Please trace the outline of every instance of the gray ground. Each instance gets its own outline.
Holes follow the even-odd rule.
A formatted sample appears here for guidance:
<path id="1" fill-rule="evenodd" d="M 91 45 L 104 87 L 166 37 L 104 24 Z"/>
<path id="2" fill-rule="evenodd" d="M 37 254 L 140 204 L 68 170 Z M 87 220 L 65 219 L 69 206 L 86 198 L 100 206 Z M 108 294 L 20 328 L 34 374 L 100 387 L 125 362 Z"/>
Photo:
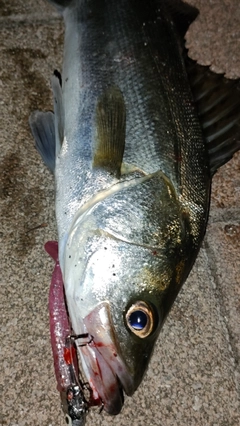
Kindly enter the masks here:
<path id="1" fill-rule="evenodd" d="M 55 11 L 42 0 L 1 0 L 0 5 L 0 112 L 1 116 L 0 151 L 1 252 L 0 256 L 1 274 L 1 320 L 0 425 L 19 426 L 47 426 L 64 425 L 54 376 L 48 328 L 48 289 L 54 264 L 43 250 L 43 245 L 48 239 L 57 239 L 54 215 L 54 187 L 53 178 L 43 165 L 33 145 L 28 126 L 28 114 L 37 107 L 41 109 L 51 109 L 52 105 L 49 78 L 54 68 L 61 69 L 63 34 L 63 24 Z M 114 418 L 95 411 L 88 416 L 88 425 L 106 425 L 126 426 L 135 425 L 184 426 L 188 425 L 235 426 L 240 425 L 238 396 L 239 386 L 239 370 L 238 364 L 240 348 L 239 334 L 240 326 L 239 279 L 240 263 L 239 253 L 240 243 L 240 201 L 239 152 L 231 162 L 220 170 L 214 178 L 213 184 L 211 213 L 206 238 L 195 266 L 169 316 L 159 340 L 146 377 L 139 389 L 132 398 L 127 398 L 122 413 Z M 229 77 L 240 77 L 240 9 L 239 0 L 192 0 L 191 3 L 199 6 L 201 15 L 193 25 L 187 37 L 191 55 L 202 63 L 211 65 L 216 72 L 226 72 Z"/>

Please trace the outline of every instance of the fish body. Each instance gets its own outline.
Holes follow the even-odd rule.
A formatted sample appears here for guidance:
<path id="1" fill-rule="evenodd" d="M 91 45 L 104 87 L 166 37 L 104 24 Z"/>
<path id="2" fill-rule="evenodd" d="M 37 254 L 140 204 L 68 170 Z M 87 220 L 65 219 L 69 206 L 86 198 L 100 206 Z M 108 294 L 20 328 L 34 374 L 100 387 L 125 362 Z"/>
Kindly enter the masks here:
<path id="1" fill-rule="evenodd" d="M 64 141 L 61 152 L 57 159 L 55 171 L 57 186 L 57 217 L 60 241 L 60 263 L 62 267 L 66 241 L 75 216 L 94 196 L 120 182 L 161 172 L 165 175 L 174 188 L 177 197 L 182 196 L 183 202 L 199 206 L 198 214 L 193 213 L 200 229 L 206 220 L 209 198 L 210 177 L 200 123 L 194 106 L 182 55 L 182 48 L 178 42 L 176 30 L 164 9 L 164 2 L 151 2 L 147 5 L 142 1 L 121 1 L 117 3 L 112 1 L 74 1 L 64 10 L 65 28 L 65 42 L 62 81 L 62 91 L 64 114 Z M 130 172 L 116 176 L 105 168 L 93 166 L 94 156 L 98 148 L 101 129 L 100 119 L 97 115 L 101 99 L 111 97 L 116 104 L 120 103 L 118 90 L 122 95 L 124 105 L 117 105 L 113 115 L 126 115 L 125 144 L 122 162 Z M 119 131 L 120 124 L 116 123 L 114 131 Z"/>
<path id="2" fill-rule="evenodd" d="M 103 303 L 108 307 L 102 307 L 106 320 L 113 324 L 114 335 L 110 340 L 117 340 L 119 348 L 114 350 L 120 359 L 119 365 L 115 366 L 113 373 L 120 381 L 125 391 L 131 395 L 140 382 L 150 356 L 154 342 L 174 298 L 188 274 L 195 258 L 204 232 L 208 212 L 210 179 L 201 129 L 193 103 L 179 44 L 174 29 L 165 16 L 163 5 L 156 10 L 157 2 L 148 3 L 140 1 L 101 1 L 75 2 L 63 12 L 66 28 L 62 85 L 64 117 L 64 138 L 62 148 L 56 160 L 56 211 L 59 235 L 60 263 L 62 270 L 68 307 L 73 329 L 76 334 L 88 332 L 95 336 L 96 319 L 91 330 L 84 320 Z M 125 122 L 125 146 L 121 163 L 126 164 L 126 174 L 110 168 L 93 165 L 95 153 L 101 143 L 99 133 L 119 131 L 117 120 Z M 140 300 L 153 305 L 156 315 L 153 334 L 143 339 L 131 334 L 125 324 L 124 314 L 130 305 Z M 109 389 L 98 391 L 108 412 L 120 411 L 121 401 L 114 377 L 108 378 L 112 373 L 108 366 L 103 367 L 108 370 L 103 386 Z M 117 121 L 114 129 L 99 128 L 104 117 L 99 117 L 101 108 L 106 108 L 102 115 L 113 115 L 112 122 Z M 81 350 L 82 363 L 86 363 L 97 356 L 96 350 L 86 347 Z M 89 365 L 84 369 L 91 372 L 87 378 L 97 390 L 101 385 L 91 376 L 96 366 Z M 127 362 L 124 375 L 120 373 L 125 358 Z M 113 111 L 107 111 L 112 101 Z M 115 383 L 115 392 L 109 391 Z M 102 356 L 109 359 L 112 354 L 108 354 Z"/>
<path id="3" fill-rule="evenodd" d="M 87 333 L 93 337 L 92 342 L 78 347 L 82 367 L 96 399 L 100 398 L 107 413 L 116 414 L 122 409 L 124 391 L 131 396 L 142 380 L 156 340 L 166 317 L 195 260 L 205 232 L 209 207 L 212 172 L 239 148 L 234 141 L 230 154 L 225 152 L 223 161 L 213 153 L 211 157 L 191 88 L 183 52 L 182 30 L 164 1 L 122 0 L 117 1 L 73 0 L 68 2 L 57 1 L 66 23 L 62 80 L 56 72 L 52 79 L 54 98 L 54 114 L 35 112 L 30 120 L 37 146 L 46 163 L 50 145 L 55 148 L 54 162 L 47 162 L 54 171 L 56 183 L 56 212 L 59 240 L 59 259 L 65 290 L 67 305 L 73 331 L 77 336 Z M 224 130 L 215 130 L 213 138 L 223 134 Z M 196 10 L 190 7 L 190 15 L 196 15 Z M 48 128 L 48 137 L 40 135 Z M 219 150 L 211 146 L 212 153 Z M 204 127 L 211 127 L 212 121 Z"/>

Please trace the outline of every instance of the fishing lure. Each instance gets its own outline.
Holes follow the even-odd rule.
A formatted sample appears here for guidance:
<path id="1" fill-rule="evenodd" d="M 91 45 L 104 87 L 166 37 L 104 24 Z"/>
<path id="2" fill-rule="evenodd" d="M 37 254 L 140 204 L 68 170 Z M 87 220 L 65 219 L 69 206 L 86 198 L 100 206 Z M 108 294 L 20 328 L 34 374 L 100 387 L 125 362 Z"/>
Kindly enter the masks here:
<path id="1" fill-rule="evenodd" d="M 66 308 L 63 285 L 62 276 L 58 260 L 58 244 L 54 241 L 50 241 L 45 244 L 45 249 L 49 255 L 53 258 L 56 263 L 52 277 L 49 296 L 50 330 L 55 372 L 57 383 L 57 388 L 61 396 L 62 408 L 65 415 L 66 423 L 72 426 L 84 426 L 86 421 L 86 416 L 90 405 L 92 405 L 92 402 L 87 402 L 85 395 L 86 390 L 90 392 L 90 388 L 80 380 L 79 376 L 78 361 L 76 351 L 76 338 L 82 338 L 82 345 L 88 344 L 91 340 L 88 335 L 76 336 L 71 336 L 71 328 Z"/>
<path id="2" fill-rule="evenodd" d="M 78 376 L 76 372 L 77 368 L 77 361 L 76 350 L 74 341 L 71 336 L 67 337 L 65 346 L 63 347 L 64 355 L 64 359 L 68 368 L 68 377 L 70 381 L 70 385 L 65 390 L 61 392 L 62 407 L 65 414 L 66 423 L 73 426 L 81 426 L 85 424 L 86 416 L 88 409 L 88 404 L 85 398 L 84 391 L 84 384 L 80 381 Z"/>

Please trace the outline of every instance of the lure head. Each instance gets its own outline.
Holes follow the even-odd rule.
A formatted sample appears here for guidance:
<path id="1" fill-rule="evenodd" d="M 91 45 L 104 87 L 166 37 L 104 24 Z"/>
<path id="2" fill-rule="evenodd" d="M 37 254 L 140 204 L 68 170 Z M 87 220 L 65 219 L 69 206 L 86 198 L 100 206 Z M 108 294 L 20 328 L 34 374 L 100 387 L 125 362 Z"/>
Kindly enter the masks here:
<path id="1" fill-rule="evenodd" d="M 65 248 L 64 257 L 62 266 L 67 303 L 73 329 L 76 334 L 88 333 L 94 337 L 89 344 L 83 346 L 79 345 L 78 350 L 84 372 L 93 392 L 93 398 L 102 400 L 105 410 L 112 414 L 117 414 L 121 409 L 123 402 L 123 390 L 131 396 L 140 383 L 148 364 L 156 340 L 165 318 L 191 266 L 186 260 L 187 245 L 189 236 L 187 219 L 183 213 L 175 192 L 169 180 L 161 172 L 143 178 L 132 180 L 123 186 L 115 187 L 114 191 L 101 199 L 99 196 L 74 222 Z"/>
<path id="2" fill-rule="evenodd" d="M 86 421 L 86 415 L 88 411 L 88 407 L 81 388 L 77 384 L 70 386 L 65 392 L 61 392 L 62 408 L 65 415 L 66 424 L 70 426 L 84 426 Z"/>

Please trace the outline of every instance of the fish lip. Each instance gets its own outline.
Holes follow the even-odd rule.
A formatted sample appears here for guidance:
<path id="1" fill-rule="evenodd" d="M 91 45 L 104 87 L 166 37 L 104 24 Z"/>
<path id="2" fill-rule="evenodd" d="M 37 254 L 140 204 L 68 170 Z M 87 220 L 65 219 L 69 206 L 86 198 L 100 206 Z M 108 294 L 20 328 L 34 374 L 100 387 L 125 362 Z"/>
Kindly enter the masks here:
<path id="1" fill-rule="evenodd" d="M 115 336 L 114 328 L 112 324 L 109 306 L 109 302 L 102 302 L 88 315 L 83 320 L 85 329 L 92 337 L 91 341 L 82 347 L 81 342 L 76 341 L 77 346 L 81 361 L 82 368 L 92 391 L 93 405 L 102 405 L 105 411 L 112 415 L 116 415 L 121 411 L 124 401 L 124 390 L 126 394 L 130 395 L 134 392 L 133 379 L 123 358 Z"/>

